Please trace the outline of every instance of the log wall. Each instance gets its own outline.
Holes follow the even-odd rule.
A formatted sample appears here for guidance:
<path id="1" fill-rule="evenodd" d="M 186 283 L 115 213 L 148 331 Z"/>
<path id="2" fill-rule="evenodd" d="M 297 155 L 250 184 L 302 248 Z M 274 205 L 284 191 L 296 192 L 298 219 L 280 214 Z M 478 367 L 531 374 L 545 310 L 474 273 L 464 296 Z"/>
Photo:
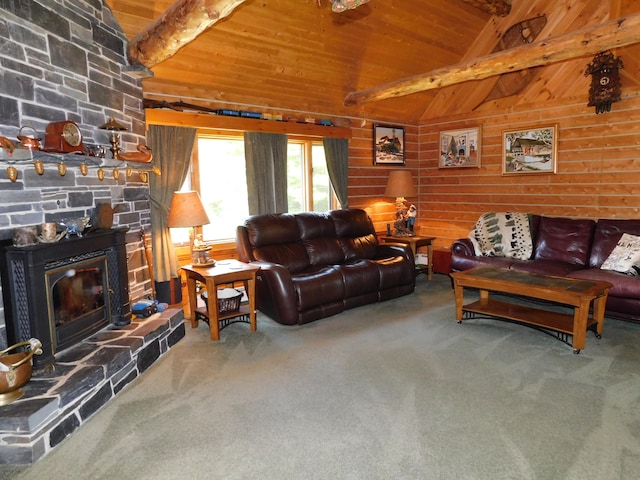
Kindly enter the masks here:
<path id="1" fill-rule="evenodd" d="M 584 100 L 565 103 L 522 106 L 514 110 L 493 111 L 461 118 L 436 121 L 420 126 L 418 140 L 420 180 L 419 224 L 423 233 L 438 237 L 437 245 L 448 246 L 453 239 L 467 235 L 480 214 L 489 211 L 514 211 L 579 218 L 640 218 L 640 95 L 636 94 L 614 104 L 610 113 L 596 115 Z M 502 175 L 502 130 L 558 123 L 557 174 Z M 440 131 L 474 126 L 482 126 L 481 168 L 438 169 L 438 144 Z"/>

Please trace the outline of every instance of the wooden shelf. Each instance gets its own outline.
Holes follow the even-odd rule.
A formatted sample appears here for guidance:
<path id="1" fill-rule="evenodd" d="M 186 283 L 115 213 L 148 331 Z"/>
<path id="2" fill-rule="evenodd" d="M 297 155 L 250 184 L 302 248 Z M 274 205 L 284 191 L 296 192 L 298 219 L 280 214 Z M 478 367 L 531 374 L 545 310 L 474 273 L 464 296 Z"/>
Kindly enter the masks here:
<path id="1" fill-rule="evenodd" d="M 219 321 L 240 316 L 249 315 L 250 313 L 249 307 L 245 305 L 241 305 L 239 309 L 234 311 L 223 314 L 218 314 L 218 319 Z M 203 306 L 204 307 L 198 307 L 194 310 L 208 319 L 209 317 L 207 308 Z"/>
<path id="2" fill-rule="evenodd" d="M 246 131 L 251 131 L 271 133 L 285 133 L 314 137 L 351 138 L 353 134 L 349 128 L 303 123 L 256 119 L 241 117 L 185 112 L 180 112 L 158 109 L 146 109 L 145 112 L 147 124 L 180 126 L 198 128 L 205 128 L 221 130 Z"/>
<path id="3" fill-rule="evenodd" d="M 463 311 L 475 313 L 488 316 L 507 319 L 573 335 L 573 315 L 525 306 L 517 304 L 504 302 L 490 298 L 485 300 L 479 300 L 467 305 L 463 305 Z M 597 323 L 595 320 L 590 319 L 587 325 L 587 328 Z"/>

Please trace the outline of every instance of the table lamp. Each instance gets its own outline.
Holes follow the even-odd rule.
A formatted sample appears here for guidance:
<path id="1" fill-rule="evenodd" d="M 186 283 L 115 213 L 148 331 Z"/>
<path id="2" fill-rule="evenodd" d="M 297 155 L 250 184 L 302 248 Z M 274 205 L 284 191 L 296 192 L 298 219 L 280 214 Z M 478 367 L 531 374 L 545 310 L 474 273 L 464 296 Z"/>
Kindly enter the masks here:
<path id="1" fill-rule="evenodd" d="M 416 189 L 413 181 L 412 174 L 409 170 L 392 170 L 390 172 L 384 196 L 396 198 L 396 216 L 394 224 L 394 236 L 413 236 L 413 224 L 415 220 L 416 208 L 412 205 L 407 207 L 405 197 L 411 197 L 416 196 Z M 411 219 L 409 223 L 409 227 L 407 227 L 407 220 Z"/>
<path id="2" fill-rule="evenodd" d="M 215 263 L 209 257 L 209 251 L 211 247 L 205 245 L 200 241 L 196 242 L 194 231 L 194 227 L 211 223 L 197 191 L 188 191 L 186 192 L 174 192 L 167 221 L 167 228 L 189 228 L 189 234 L 191 261 L 194 266 L 210 266 Z"/>

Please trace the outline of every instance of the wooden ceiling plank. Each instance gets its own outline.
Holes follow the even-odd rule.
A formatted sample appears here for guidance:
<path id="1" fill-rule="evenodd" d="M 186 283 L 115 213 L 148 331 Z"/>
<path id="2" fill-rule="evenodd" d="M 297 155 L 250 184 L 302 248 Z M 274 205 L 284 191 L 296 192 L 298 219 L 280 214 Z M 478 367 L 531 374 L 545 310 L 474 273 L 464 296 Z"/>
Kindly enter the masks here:
<path id="1" fill-rule="evenodd" d="M 192 41 L 200 34 L 222 19 L 229 15 L 247 0 L 178 0 L 156 20 L 130 41 L 128 51 L 129 58 L 132 63 L 138 62 L 150 68 L 171 57 L 181 48 Z"/>
<path id="2" fill-rule="evenodd" d="M 484 11 L 489 14 L 498 16 L 502 17 L 506 16 L 510 13 L 511 9 L 511 3 L 504 0 L 463 0 L 467 3 Z"/>
<path id="3" fill-rule="evenodd" d="M 640 43 L 640 14 L 636 13 L 573 32 L 493 54 L 459 64 L 442 68 L 368 89 L 349 93 L 344 101 L 345 107 L 402 96 L 473 80 L 478 80 L 501 74 L 532 67 L 546 65 L 589 55 L 593 55 L 601 51 Z"/>

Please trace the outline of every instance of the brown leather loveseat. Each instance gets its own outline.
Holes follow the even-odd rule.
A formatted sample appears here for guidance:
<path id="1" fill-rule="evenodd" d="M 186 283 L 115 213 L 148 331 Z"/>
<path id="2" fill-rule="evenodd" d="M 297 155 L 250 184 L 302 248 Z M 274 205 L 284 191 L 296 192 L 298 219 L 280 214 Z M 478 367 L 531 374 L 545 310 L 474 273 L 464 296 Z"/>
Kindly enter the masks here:
<path id="1" fill-rule="evenodd" d="M 251 216 L 237 228 L 236 244 L 240 260 L 262 267 L 257 275 L 256 290 L 257 308 L 277 322 L 289 325 L 306 323 L 366 304 L 390 299 L 412 293 L 415 288 L 414 258 L 410 248 L 399 244 L 379 244 L 373 225 L 367 213 L 360 209 L 345 209 L 326 213 L 268 214 Z"/>
<path id="2" fill-rule="evenodd" d="M 640 219 L 601 219 L 597 221 L 586 219 L 576 219 L 530 215 L 530 228 L 533 245 L 533 253 L 530 259 L 524 260 L 495 256 L 476 256 L 472 241 L 468 238 L 455 240 L 451 247 L 451 267 L 453 271 L 460 271 L 483 265 L 557 276 L 564 276 L 579 279 L 601 280 L 610 282 L 614 285 L 609 294 L 606 306 L 606 314 L 612 316 L 633 321 L 640 322 L 640 277 L 600 268 L 614 249 L 624 233 L 640 237 Z"/>

